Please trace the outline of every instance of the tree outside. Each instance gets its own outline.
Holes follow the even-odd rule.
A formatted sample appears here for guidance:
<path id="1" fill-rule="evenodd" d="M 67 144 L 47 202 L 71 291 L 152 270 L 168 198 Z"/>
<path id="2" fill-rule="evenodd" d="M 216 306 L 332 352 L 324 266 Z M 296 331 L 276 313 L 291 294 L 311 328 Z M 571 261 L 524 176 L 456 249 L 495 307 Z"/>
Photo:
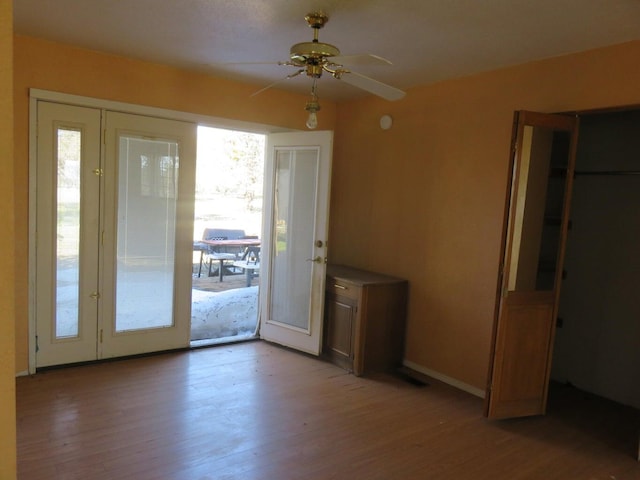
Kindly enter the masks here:
<path id="1" fill-rule="evenodd" d="M 200 239 L 205 228 L 224 228 L 243 229 L 247 235 L 260 235 L 262 216 L 265 135 L 200 126 L 198 130 L 198 141 L 196 183 L 196 196 L 194 226 L 194 239 Z"/>

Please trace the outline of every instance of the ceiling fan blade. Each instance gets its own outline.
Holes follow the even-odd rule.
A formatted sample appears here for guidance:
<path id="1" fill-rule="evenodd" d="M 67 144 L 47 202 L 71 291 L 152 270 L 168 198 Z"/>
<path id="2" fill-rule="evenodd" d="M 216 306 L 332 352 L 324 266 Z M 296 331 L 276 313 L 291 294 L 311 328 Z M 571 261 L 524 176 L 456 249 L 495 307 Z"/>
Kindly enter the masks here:
<path id="1" fill-rule="evenodd" d="M 392 65 L 392 62 L 382 57 L 376 55 L 370 54 L 362 54 L 358 55 L 342 55 L 333 57 L 329 57 L 329 61 L 336 64 L 343 65 L 351 66 L 386 65 Z"/>
<path id="2" fill-rule="evenodd" d="M 401 100 L 406 94 L 404 91 L 378 81 L 369 77 L 350 71 L 346 71 L 335 77 L 336 78 L 356 87 L 360 88 L 383 98 L 390 101 Z"/>
<path id="3" fill-rule="evenodd" d="M 285 77 L 277 81 L 272 83 L 257 91 L 250 95 L 250 97 L 256 96 L 264 91 L 273 87 L 278 84 L 287 80 L 295 77 L 299 75 L 305 71 L 305 69 L 301 69 L 296 72 Z"/>
<path id="4" fill-rule="evenodd" d="M 213 66 L 234 66 L 239 65 L 237 66 L 246 65 L 294 65 L 289 61 L 258 61 L 254 62 L 222 62 L 210 64 Z"/>
<path id="5" fill-rule="evenodd" d="M 281 62 L 273 61 L 261 61 L 257 62 L 222 62 L 214 63 L 211 65 L 218 66 L 223 66 L 244 65 L 277 65 Z"/>

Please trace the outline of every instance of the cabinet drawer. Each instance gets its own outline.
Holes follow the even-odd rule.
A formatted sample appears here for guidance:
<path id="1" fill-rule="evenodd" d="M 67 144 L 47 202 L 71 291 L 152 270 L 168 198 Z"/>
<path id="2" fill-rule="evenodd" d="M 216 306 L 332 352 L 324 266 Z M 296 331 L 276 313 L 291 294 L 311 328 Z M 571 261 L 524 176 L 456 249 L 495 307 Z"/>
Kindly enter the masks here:
<path id="1" fill-rule="evenodd" d="M 327 277 L 326 291 L 337 295 L 354 299 L 358 300 L 361 291 L 361 287 L 352 284 L 347 282 L 341 281 L 332 277 Z"/>

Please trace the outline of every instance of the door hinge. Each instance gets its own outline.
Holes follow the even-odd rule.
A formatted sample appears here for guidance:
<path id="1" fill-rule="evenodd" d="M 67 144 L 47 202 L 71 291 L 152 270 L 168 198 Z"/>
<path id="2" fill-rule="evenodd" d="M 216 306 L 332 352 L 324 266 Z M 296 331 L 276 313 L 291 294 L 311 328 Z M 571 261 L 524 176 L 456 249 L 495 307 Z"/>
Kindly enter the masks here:
<path id="1" fill-rule="evenodd" d="M 103 329 L 100 329 L 99 338 L 99 343 L 103 343 Z"/>
<path id="2" fill-rule="evenodd" d="M 96 176 L 101 177 L 104 175 L 104 172 L 102 168 L 95 168 L 97 169 L 93 169 L 93 172 Z"/>

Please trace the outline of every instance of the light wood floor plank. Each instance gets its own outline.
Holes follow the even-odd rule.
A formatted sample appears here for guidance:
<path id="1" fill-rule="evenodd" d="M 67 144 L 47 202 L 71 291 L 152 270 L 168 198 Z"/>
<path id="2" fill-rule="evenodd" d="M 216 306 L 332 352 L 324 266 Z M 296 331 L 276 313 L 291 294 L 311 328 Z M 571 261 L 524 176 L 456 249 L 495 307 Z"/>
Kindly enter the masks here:
<path id="1" fill-rule="evenodd" d="M 104 480 L 297 479 L 586 479 L 640 479 L 640 464 L 633 458 L 637 448 L 637 411 L 564 386 L 553 389 L 548 416 L 495 422 L 482 418 L 482 400 L 435 381 L 421 388 L 397 376 L 381 374 L 359 379 L 327 362 L 262 342 L 248 343 L 48 371 L 17 379 L 18 458 L 19 480 L 62 479 Z"/>

